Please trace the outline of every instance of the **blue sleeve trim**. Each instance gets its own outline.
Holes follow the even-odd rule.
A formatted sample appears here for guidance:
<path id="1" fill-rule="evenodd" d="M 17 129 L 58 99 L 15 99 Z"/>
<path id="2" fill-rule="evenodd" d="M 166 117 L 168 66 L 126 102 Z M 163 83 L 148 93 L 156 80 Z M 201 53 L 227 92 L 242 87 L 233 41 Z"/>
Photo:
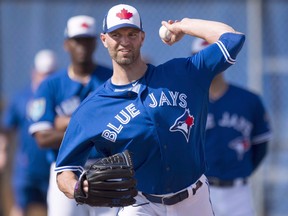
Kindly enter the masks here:
<path id="1" fill-rule="evenodd" d="M 223 53 L 226 59 L 227 56 L 227 62 L 228 60 L 235 63 L 235 60 L 238 54 L 242 48 L 245 41 L 245 36 L 244 34 L 230 33 L 224 33 L 219 39 L 216 43 L 217 43 Z"/>

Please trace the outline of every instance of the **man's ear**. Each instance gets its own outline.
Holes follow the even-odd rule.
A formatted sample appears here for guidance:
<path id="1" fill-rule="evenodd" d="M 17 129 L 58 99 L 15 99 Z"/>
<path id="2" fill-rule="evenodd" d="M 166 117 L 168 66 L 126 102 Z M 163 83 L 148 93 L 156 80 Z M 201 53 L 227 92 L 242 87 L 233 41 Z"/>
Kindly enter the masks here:
<path id="1" fill-rule="evenodd" d="M 102 33 L 100 34 L 100 38 L 105 48 L 106 47 L 107 48 L 106 38 L 106 34 Z"/>
<path id="2" fill-rule="evenodd" d="M 142 31 L 141 34 L 141 38 L 142 40 L 141 45 L 142 47 L 145 39 L 145 32 Z"/>
<path id="3" fill-rule="evenodd" d="M 65 40 L 63 44 L 63 47 L 65 51 L 69 51 L 69 44 L 68 40 Z"/>

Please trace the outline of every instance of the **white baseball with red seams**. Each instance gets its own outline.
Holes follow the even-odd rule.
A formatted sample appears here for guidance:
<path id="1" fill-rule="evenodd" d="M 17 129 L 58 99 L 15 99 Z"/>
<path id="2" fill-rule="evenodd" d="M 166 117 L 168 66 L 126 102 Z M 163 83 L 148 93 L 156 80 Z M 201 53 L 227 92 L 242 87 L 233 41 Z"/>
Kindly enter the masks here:
<path id="1" fill-rule="evenodd" d="M 159 34 L 160 38 L 164 40 L 165 41 L 169 41 L 171 38 L 171 33 L 166 27 L 162 25 L 159 30 Z"/>

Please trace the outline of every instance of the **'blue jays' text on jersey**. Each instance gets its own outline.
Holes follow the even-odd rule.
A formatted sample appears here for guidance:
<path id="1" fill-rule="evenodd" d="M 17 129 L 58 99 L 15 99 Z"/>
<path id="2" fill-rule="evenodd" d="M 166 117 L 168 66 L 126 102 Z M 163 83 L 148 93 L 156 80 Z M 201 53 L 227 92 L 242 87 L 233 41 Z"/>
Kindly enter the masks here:
<path id="1" fill-rule="evenodd" d="M 156 67 L 149 65 L 145 74 L 138 82 L 131 84 L 139 86 L 137 93 L 133 91 L 118 91 L 110 80 L 85 100 L 73 115 L 62 142 L 56 164 L 56 171 L 60 172 L 64 170 L 81 171 L 90 150 L 94 146 L 99 154 L 106 156 L 128 149 L 132 153 L 133 161 L 136 172 L 137 186 L 140 191 L 153 194 L 164 194 L 178 191 L 192 184 L 205 172 L 204 153 L 204 140 L 207 111 L 209 86 L 214 76 L 227 68 L 235 62 L 235 58 L 244 43 L 245 36 L 230 33 L 222 35 L 219 41 L 193 56 L 186 58 L 174 59 Z"/>
<path id="2" fill-rule="evenodd" d="M 50 165 L 46 159 L 46 155 L 47 151 L 39 148 L 36 142 L 32 136 L 28 132 L 29 123 L 28 114 L 33 96 L 32 88 L 28 88 L 15 95 L 5 110 L 2 122 L 4 127 L 8 129 L 17 129 L 17 145 L 15 154 L 14 158 L 13 169 L 13 184 L 15 185 L 31 183 L 32 184 L 39 183 L 41 181 L 46 181 L 48 188 L 48 184 L 50 169 Z"/>
<path id="3" fill-rule="evenodd" d="M 228 89 L 223 96 L 215 101 L 210 100 L 208 108 L 207 128 L 206 137 L 205 148 L 208 167 L 206 174 L 208 176 L 216 177 L 223 180 L 231 180 L 250 176 L 253 170 L 253 155 L 257 154 L 255 146 L 258 145 L 265 145 L 271 139 L 271 134 L 268 116 L 266 112 L 259 96 L 251 92 L 236 86 L 230 84 Z"/>
<path id="4" fill-rule="evenodd" d="M 66 69 L 58 72 L 52 75 L 41 83 L 35 94 L 35 95 L 30 116 L 32 121 L 28 131 L 32 134 L 36 132 L 53 128 L 54 120 L 56 116 L 71 116 L 74 111 L 79 105 L 88 95 L 112 76 L 112 70 L 102 66 L 98 65 L 94 71 L 91 75 L 90 81 L 85 85 L 77 81 L 73 80 L 68 76 L 68 72 Z M 48 157 L 51 162 L 55 161 L 58 153 L 58 149 L 53 149 L 50 153 Z"/>

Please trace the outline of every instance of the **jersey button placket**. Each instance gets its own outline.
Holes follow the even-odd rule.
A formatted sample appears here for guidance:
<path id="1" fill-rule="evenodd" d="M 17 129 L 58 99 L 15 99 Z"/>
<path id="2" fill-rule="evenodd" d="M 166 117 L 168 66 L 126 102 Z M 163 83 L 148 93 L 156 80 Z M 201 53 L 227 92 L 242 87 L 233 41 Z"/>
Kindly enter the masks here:
<path id="1" fill-rule="evenodd" d="M 166 193 L 170 193 L 171 189 L 169 185 L 167 185 L 165 191 L 166 189 Z M 169 172 L 170 172 L 171 169 L 170 166 L 167 165 L 165 169 L 167 173 Z M 167 175 L 168 175 L 168 174 L 167 174 Z"/>

